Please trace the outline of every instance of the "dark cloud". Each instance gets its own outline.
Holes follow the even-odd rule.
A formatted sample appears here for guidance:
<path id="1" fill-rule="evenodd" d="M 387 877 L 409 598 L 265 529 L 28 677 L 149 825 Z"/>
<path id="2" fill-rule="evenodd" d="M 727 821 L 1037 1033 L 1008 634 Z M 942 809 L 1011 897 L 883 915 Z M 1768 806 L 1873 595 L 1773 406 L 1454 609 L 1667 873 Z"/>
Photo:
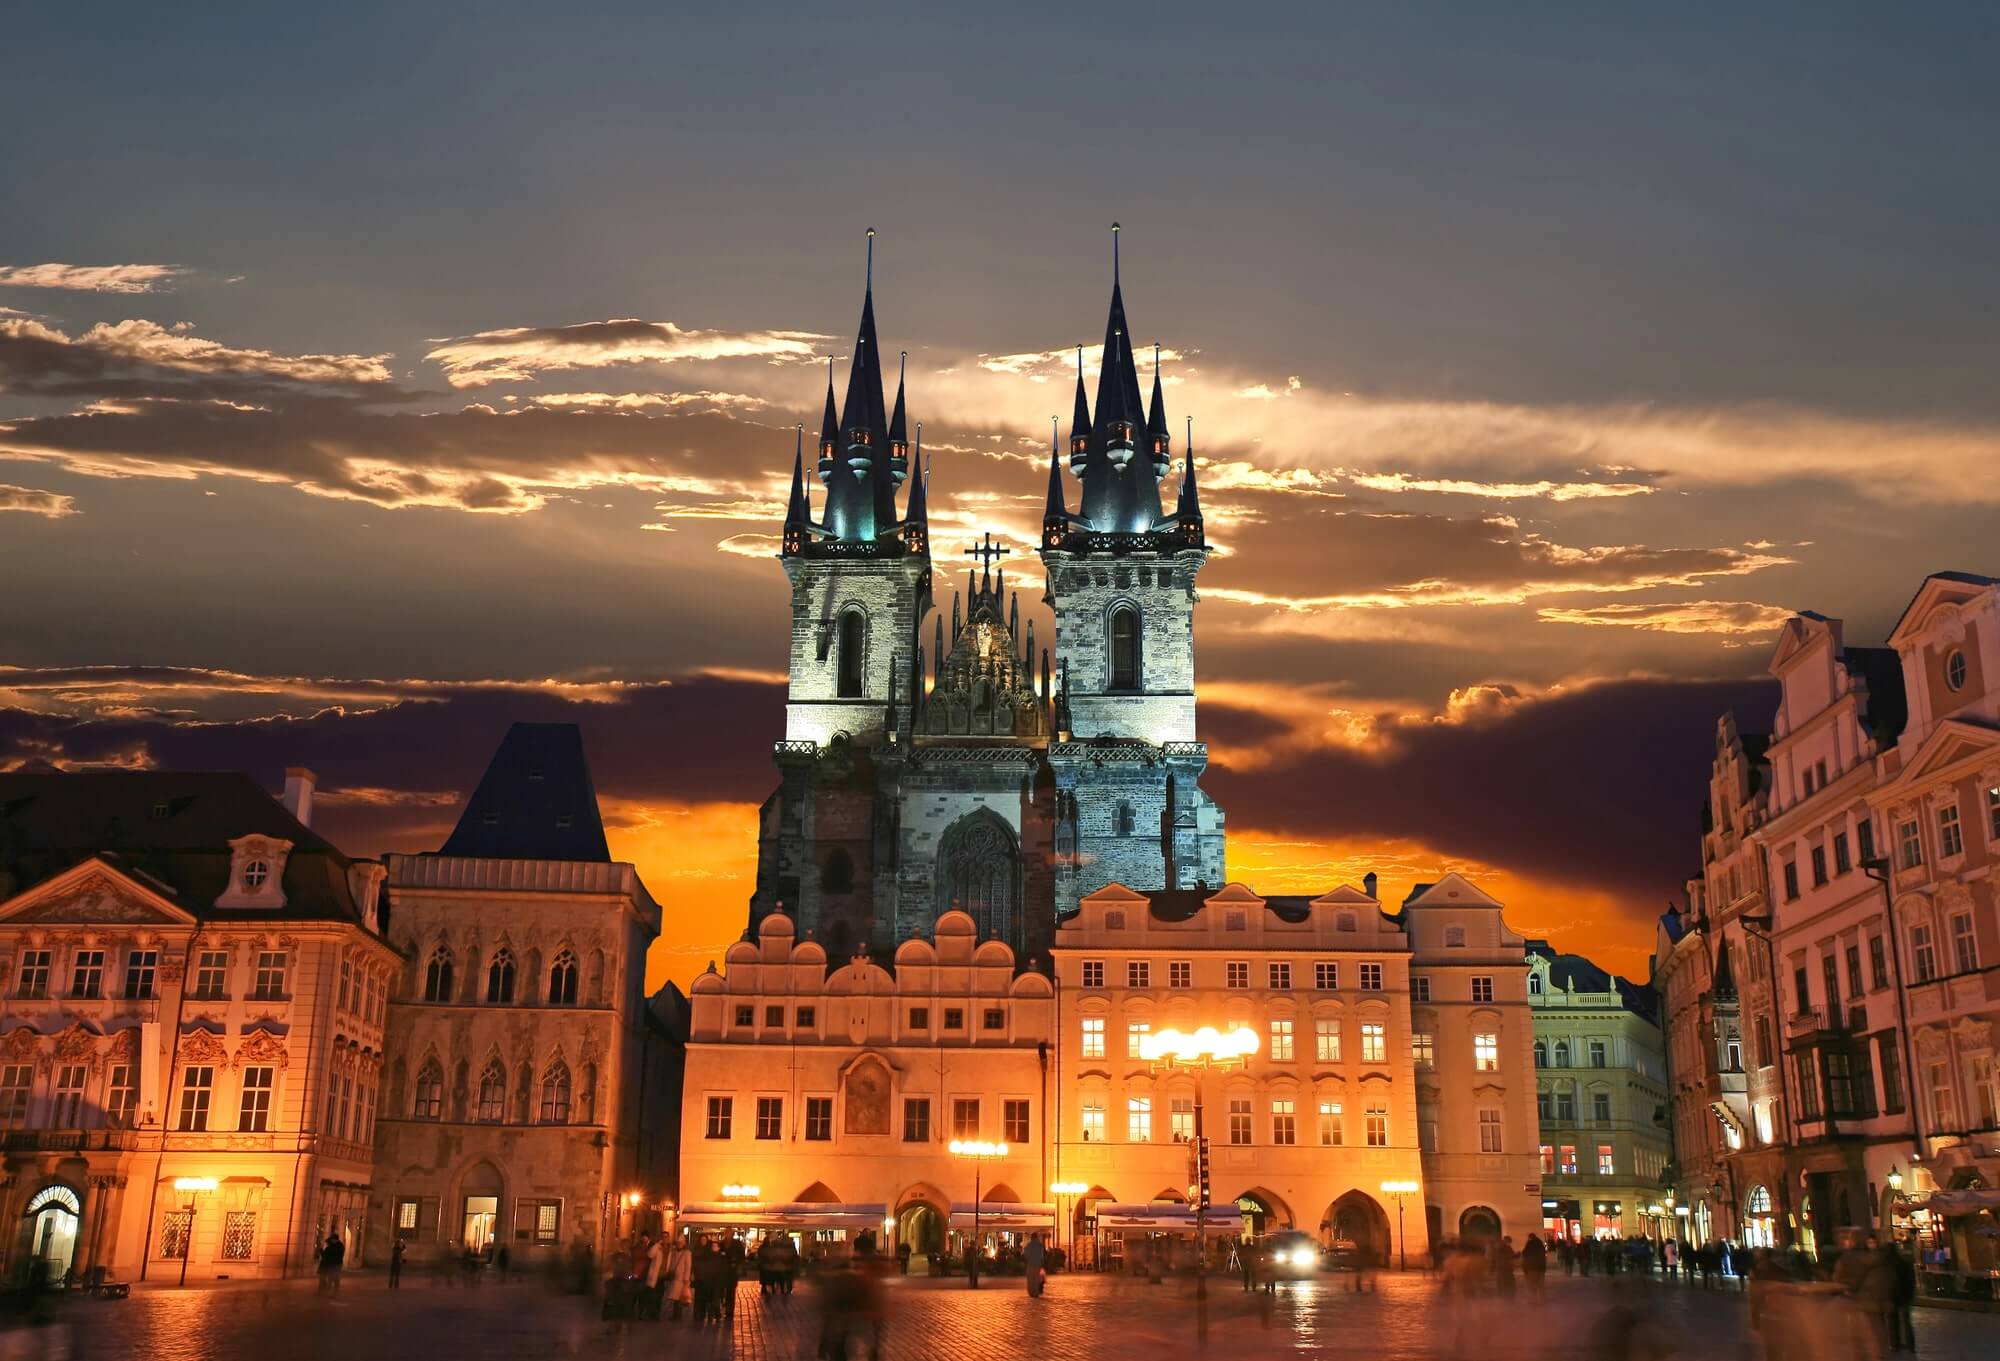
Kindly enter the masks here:
<path id="1" fill-rule="evenodd" d="M 1762 728 L 1775 704 L 1771 682 L 1632 680 L 1599 683 L 1538 699 L 1481 707 L 1479 718 L 1383 728 L 1378 743 L 1362 748 L 1302 746 L 1250 772 L 1213 768 L 1204 784 L 1227 809 L 1232 825 L 1303 838 L 1421 837 L 1432 848 L 1537 878 L 1621 895 L 1640 917 L 1653 915 L 1698 867 L 1699 822 L 1717 717 L 1733 709 L 1747 732 Z"/>
<path id="2" fill-rule="evenodd" d="M 0 393 L 88 400 L 112 400 L 154 397 L 223 401 L 259 401 L 289 393 L 313 391 L 326 395 L 364 395 L 373 400 L 393 400 L 409 396 L 391 382 L 385 355 L 319 354 L 290 355 L 228 345 L 198 337 L 185 325 L 168 326 L 142 319 L 99 324 L 74 337 L 33 318 L 0 319 Z"/>

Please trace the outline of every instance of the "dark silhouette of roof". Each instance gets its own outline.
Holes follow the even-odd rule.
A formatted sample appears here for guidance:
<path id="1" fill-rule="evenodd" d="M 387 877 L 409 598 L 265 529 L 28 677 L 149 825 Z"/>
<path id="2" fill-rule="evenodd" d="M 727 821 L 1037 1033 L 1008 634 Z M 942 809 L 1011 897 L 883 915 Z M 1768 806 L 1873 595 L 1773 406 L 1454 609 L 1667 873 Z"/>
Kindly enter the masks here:
<path id="1" fill-rule="evenodd" d="M 1908 711 L 1900 656 L 1894 649 L 1882 647 L 1845 647 L 1842 657 L 1851 674 L 1857 674 L 1865 682 L 1868 694 L 1862 718 L 1867 729 L 1880 743 L 1891 743 L 1902 731 L 1907 721 Z"/>
<path id="2" fill-rule="evenodd" d="M 510 727 L 439 854 L 454 857 L 607 862 L 611 861 L 579 727 L 560 723 L 515 723 Z"/>
<path id="3" fill-rule="evenodd" d="M 97 856 L 194 914 L 240 919 L 253 914 L 236 910 L 213 911 L 213 903 L 228 887 L 233 840 L 255 833 L 292 843 L 281 881 L 287 903 L 280 910 L 258 909 L 254 915 L 267 918 L 360 920 L 346 873 L 352 860 L 296 819 L 248 774 L 231 772 L 113 771 L 0 773 L 0 897 L 10 897 Z"/>
<path id="4" fill-rule="evenodd" d="M 1550 961 L 1549 976 L 1552 987 L 1574 992 L 1616 993 L 1623 1007 L 1649 1021 L 1657 1022 L 1655 1000 L 1651 991 L 1620 976 L 1610 974 L 1583 956 L 1556 951 L 1547 940 L 1532 939 L 1527 942 L 1527 952 Z"/>

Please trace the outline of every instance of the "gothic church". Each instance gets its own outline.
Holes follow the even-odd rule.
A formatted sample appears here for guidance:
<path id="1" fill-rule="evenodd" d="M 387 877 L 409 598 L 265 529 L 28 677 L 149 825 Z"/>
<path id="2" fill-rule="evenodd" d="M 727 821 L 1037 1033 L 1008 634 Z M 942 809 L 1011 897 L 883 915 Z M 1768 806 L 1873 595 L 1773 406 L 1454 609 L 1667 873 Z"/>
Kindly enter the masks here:
<path id="1" fill-rule="evenodd" d="M 980 561 L 946 605 L 933 566 L 920 438 L 912 459 L 902 366 L 890 408 L 872 303 L 872 263 L 844 399 L 837 405 L 830 371 L 815 471 L 823 491 L 816 514 L 799 441 L 780 555 L 793 591 L 786 733 L 774 750 L 780 784 L 763 806 L 751 926 L 782 909 L 837 962 L 864 951 L 885 957 L 954 907 L 972 915 L 981 938 L 1005 941 L 1023 967 L 1048 968 L 1057 920 L 1111 881 L 1139 890 L 1210 888 L 1224 883 L 1223 813 L 1198 785 L 1208 757 L 1196 734 L 1193 644 L 1194 583 L 1207 555 L 1191 449 L 1185 452 L 1174 511 L 1164 513 L 1160 486 L 1173 467 L 1157 356 L 1149 410 L 1142 394 L 1116 265 L 1094 411 L 1079 365 L 1067 463 L 1080 488 L 1079 510 L 1070 513 L 1060 450 L 1052 449 L 1040 552 L 1055 626 L 1053 653 L 1020 627 L 1020 603 L 990 538 L 970 551 Z"/>

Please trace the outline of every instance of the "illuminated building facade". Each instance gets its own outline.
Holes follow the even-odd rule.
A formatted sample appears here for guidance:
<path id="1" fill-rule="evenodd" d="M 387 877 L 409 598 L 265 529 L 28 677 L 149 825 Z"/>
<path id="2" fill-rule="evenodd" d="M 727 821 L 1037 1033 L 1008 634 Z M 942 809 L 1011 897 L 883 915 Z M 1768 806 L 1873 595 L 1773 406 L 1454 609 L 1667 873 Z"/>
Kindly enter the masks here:
<path id="1" fill-rule="evenodd" d="M 1083 894 L 1114 880 L 1158 889 L 1222 882 L 1222 814 L 1197 786 L 1207 755 L 1194 730 L 1194 579 L 1207 554 L 1191 459 L 1183 470 L 1176 510 L 1163 515 L 1158 484 L 1172 466 L 1157 364 L 1150 412 L 1142 401 L 1121 289 L 1114 285 L 1094 418 L 1079 373 L 1068 463 L 1082 490 L 1080 511 L 1067 511 L 1059 451 L 1052 450 L 1041 550 L 1055 617 L 1054 652 L 1039 643 L 1006 576 L 1007 547 L 985 540 L 948 608 L 933 563 L 920 427 L 910 425 L 902 376 L 888 404 L 870 278 L 843 403 L 829 382 L 814 471 L 824 490 L 815 510 L 802 445 L 796 455 L 780 559 L 793 589 L 787 727 L 775 753 L 781 781 L 761 811 L 759 864 L 750 922 L 782 910 L 837 960 L 864 949 L 883 960 L 950 909 L 969 914 L 981 938 L 1006 942 L 1020 964 L 1046 963 L 1057 917 Z"/>
<path id="2" fill-rule="evenodd" d="M 445 845 L 435 854 L 388 856 L 391 935 L 404 960 L 388 1007 L 388 1075 L 378 1125 L 370 1255 L 380 1261 L 399 1237 L 414 1261 L 505 1245 L 514 1263 L 531 1266 L 580 1245 L 600 1254 L 631 1230 L 635 1211 L 672 1195 L 679 1046 L 644 994 L 645 955 L 660 927 L 660 911 L 631 865 L 610 860 L 579 732 L 566 724 L 517 724 L 511 727 Z"/>
<path id="3" fill-rule="evenodd" d="M 0 1139 L 6 1165 L 0 1208 L 14 1227 L 0 1239 L 9 1276 L 31 1256 L 47 1258 L 52 1274 L 102 1272 L 117 1280 L 275 1277 L 311 1267 L 315 1247 L 337 1232 L 359 1262 L 369 1209 L 371 1131 L 378 1113 L 385 1005 L 401 961 L 379 935 L 380 864 L 347 858 L 310 829 L 314 776 L 290 770 L 281 802 L 244 775 L 137 772 L 0 774 Z"/>

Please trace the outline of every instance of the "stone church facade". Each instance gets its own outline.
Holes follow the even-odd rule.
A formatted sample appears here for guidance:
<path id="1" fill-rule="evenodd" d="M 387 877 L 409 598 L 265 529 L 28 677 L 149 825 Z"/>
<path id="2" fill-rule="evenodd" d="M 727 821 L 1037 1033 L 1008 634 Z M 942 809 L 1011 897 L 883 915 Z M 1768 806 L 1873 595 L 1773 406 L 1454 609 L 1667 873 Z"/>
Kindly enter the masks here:
<path id="1" fill-rule="evenodd" d="M 763 807 L 751 927 L 780 910 L 838 960 L 864 950 L 883 960 L 949 910 L 965 912 L 981 937 L 1007 943 L 1021 967 L 1047 968 L 1056 918 L 1108 882 L 1155 890 L 1220 885 L 1224 876 L 1223 814 L 1198 786 L 1207 760 L 1195 723 L 1193 620 L 1196 577 L 1207 555 L 1191 454 L 1184 463 L 1174 511 L 1163 512 L 1159 486 L 1173 466 L 1157 361 L 1149 410 L 1140 390 L 1120 282 L 1115 280 L 1093 413 L 1080 365 L 1066 462 L 1082 493 L 1078 511 L 1069 511 L 1061 450 L 1052 450 L 1041 550 L 1056 627 L 1052 648 L 1038 645 L 989 535 L 947 609 L 933 566 L 920 431 L 912 454 L 903 378 L 887 404 L 870 281 L 843 403 L 829 380 L 815 469 L 824 494 L 815 510 L 800 443 L 780 555 L 793 590 L 787 729 L 775 752 L 780 784 Z"/>

